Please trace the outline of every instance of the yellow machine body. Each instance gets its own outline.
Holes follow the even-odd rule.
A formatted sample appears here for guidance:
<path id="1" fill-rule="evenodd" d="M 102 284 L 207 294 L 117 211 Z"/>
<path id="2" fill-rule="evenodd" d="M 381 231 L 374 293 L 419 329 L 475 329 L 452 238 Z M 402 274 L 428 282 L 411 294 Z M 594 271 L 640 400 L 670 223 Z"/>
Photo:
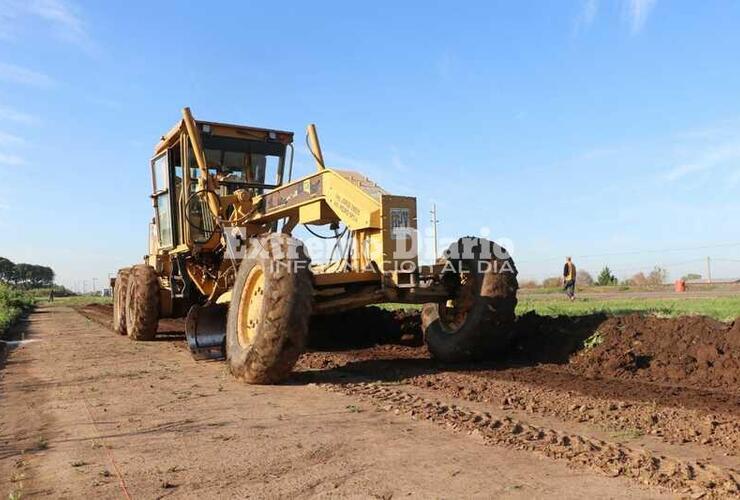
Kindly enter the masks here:
<path id="1" fill-rule="evenodd" d="M 315 313 L 328 313 L 384 301 L 423 302 L 440 295 L 429 289 L 419 296 L 418 286 L 420 275 L 416 244 L 417 215 L 415 198 L 391 195 L 369 179 L 356 172 L 325 167 L 315 127 L 310 124 L 307 134 L 312 153 L 316 161 L 316 171 L 302 178 L 282 182 L 287 166 L 289 178 L 292 170 L 292 132 L 194 120 L 189 110 L 185 107 L 182 120 L 163 136 L 155 148 L 152 164 L 154 219 L 151 223 L 147 263 L 156 269 L 161 281 L 161 316 L 183 315 L 187 306 L 179 306 L 172 277 L 177 271 L 211 303 L 228 303 L 239 258 L 222 257 L 230 231 L 238 231 L 245 240 L 270 231 L 290 233 L 300 224 L 335 227 L 343 223 L 351 235 L 351 258 L 344 258 L 329 265 L 317 265 L 312 268 L 315 288 Z M 225 190 L 219 178 L 223 173 L 210 160 L 209 144 L 238 144 L 238 141 L 250 141 L 271 151 L 284 151 L 277 163 L 276 183 L 268 185 L 262 178 L 259 186 L 246 183 L 244 188 Z M 192 224 L 193 195 L 197 194 L 201 222 L 213 229 L 204 234 Z M 165 169 L 158 167 L 163 157 L 169 161 L 167 182 L 161 182 Z"/>

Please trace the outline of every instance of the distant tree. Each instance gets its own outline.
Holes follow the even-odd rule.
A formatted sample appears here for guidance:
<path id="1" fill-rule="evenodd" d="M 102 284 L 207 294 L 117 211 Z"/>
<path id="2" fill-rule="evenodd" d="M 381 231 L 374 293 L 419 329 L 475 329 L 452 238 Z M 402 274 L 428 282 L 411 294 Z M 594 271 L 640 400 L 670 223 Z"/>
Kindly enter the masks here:
<path id="1" fill-rule="evenodd" d="M 693 273 L 689 273 L 680 278 L 686 281 L 699 280 L 702 278 L 702 274 Z"/>
<path id="2" fill-rule="evenodd" d="M 625 279 L 625 284 L 632 286 L 644 286 L 649 284 L 647 276 L 642 272 L 638 272 L 626 280 Z"/>
<path id="3" fill-rule="evenodd" d="M 31 281 L 31 277 L 33 273 L 31 264 L 22 263 L 18 263 L 15 267 L 15 275 L 14 284 L 22 286 L 28 286 Z"/>
<path id="4" fill-rule="evenodd" d="M 668 275 L 667 270 L 656 265 L 653 270 L 649 274 L 647 278 L 650 285 L 660 285 L 666 282 Z"/>
<path id="5" fill-rule="evenodd" d="M 7 283 L 12 283 L 15 278 L 16 266 L 13 262 L 6 258 L 0 256 L 0 281 Z"/>
<path id="6" fill-rule="evenodd" d="M 605 266 L 602 270 L 597 278 L 596 283 L 597 286 L 601 286 L 616 285 L 618 282 L 617 278 L 614 276 L 608 266 Z"/>
<path id="7" fill-rule="evenodd" d="M 546 278 L 542 283 L 543 288 L 556 288 L 560 287 L 562 282 L 560 277 L 549 277 L 551 278 Z"/>
<path id="8" fill-rule="evenodd" d="M 577 284 L 581 286 L 591 286 L 594 284 L 594 280 L 590 273 L 584 270 L 578 270 L 576 276 Z"/>
<path id="9" fill-rule="evenodd" d="M 632 286 L 657 286 L 663 284 L 667 279 L 667 271 L 657 265 L 647 276 L 642 272 L 638 272 L 624 282 Z"/>
<path id="10" fill-rule="evenodd" d="M 526 289 L 536 288 L 540 285 L 539 284 L 536 280 L 524 280 L 519 282 L 519 288 Z"/>
<path id="11" fill-rule="evenodd" d="M 651 284 L 644 272 L 640 272 L 635 274 L 624 280 L 624 285 L 635 286 L 643 286 Z"/>
<path id="12" fill-rule="evenodd" d="M 35 288 L 52 286 L 54 279 L 54 272 L 50 267 L 24 263 L 15 264 L 14 284 L 26 288 Z"/>

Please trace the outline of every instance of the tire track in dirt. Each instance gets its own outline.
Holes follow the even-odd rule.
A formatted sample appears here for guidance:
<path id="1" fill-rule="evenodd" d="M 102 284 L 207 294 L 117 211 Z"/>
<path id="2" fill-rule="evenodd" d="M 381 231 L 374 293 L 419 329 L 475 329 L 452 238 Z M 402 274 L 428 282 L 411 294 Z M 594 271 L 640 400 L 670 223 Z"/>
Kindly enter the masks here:
<path id="1" fill-rule="evenodd" d="M 617 380 L 585 379 L 552 367 L 539 367 L 488 369 L 480 366 L 476 369 L 454 368 L 439 365 L 424 357 L 422 347 L 417 349 L 397 346 L 378 346 L 372 349 L 334 353 L 306 353 L 298 365 L 309 370 L 323 370 L 330 378 L 332 370 L 367 380 L 400 381 L 420 387 L 439 391 L 449 396 L 576 422 L 593 424 L 609 432 L 631 435 L 650 435 L 670 444 L 697 443 L 734 456 L 740 449 L 740 397 L 717 392 Z M 315 372 L 320 379 L 323 372 Z"/>
<path id="2" fill-rule="evenodd" d="M 660 487 L 685 496 L 740 497 L 737 453 L 740 448 L 740 395 L 733 390 L 716 389 L 708 390 L 697 387 L 630 378 L 591 377 L 574 372 L 566 362 L 573 345 L 604 322 L 599 318 L 579 321 L 581 330 L 575 337 L 571 331 L 565 343 L 548 335 L 545 342 L 561 342 L 554 346 L 558 352 L 551 363 L 538 359 L 530 366 L 515 361 L 456 366 L 442 365 L 431 360 L 424 346 L 377 345 L 357 350 L 307 352 L 298 362 L 294 379 L 304 383 L 315 383 L 324 389 L 368 400 L 379 409 L 404 414 L 478 437 L 487 444 L 529 451 L 564 462 L 576 468 L 593 469 L 607 476 L 623 476 L 641 484 Z M 107 321 L 105 310 L 88 312 L 88 317 L 101 322 Z M 543 333 L 539 331 L 523 343 L 538 343 Z M 565 327 L 559 324 L 547 326 L 559 332 Z M 539 345 L 540 352 L 550 349 Z"/>
<path id="3" fill-rule="evenodd" d="M 456 432 L 463 432 L 482 440 L 486 445 L 503 446 L 538 453 L 553 459 L 566 460 L 570 465 L 594 469 L 610 477 L 625 476 L 646 485 L 657 486 L 697 498 L 704 495 L 719 497 L 740 496 L 740 474 L 736 471 L 715 466 L 705 461 L 688 461 L 655 454 L 645 450 L 635 450 L 624 445 L 532 425 L 508 416 L 477 411 L 412 394 L 400 388 L 389 388 L 377 383 L 320 384 L 325 390 L 344 393 L 371 402 L 382 410 L 405 414 L 414 419 L 430 421 Z"/>
<path id="4" fill-rule="evenodd" d="M 385 345 L 362 350 L 308 353 L 300 360 L 301 376 L 315 381 L 328 390 L 369 398 L 382 410 L 403 412 L 414 418 L 422 418 L 453 429 L 484 436 L 487 444 L 508 446 L 540 453 L 576 467 L 594 468 L 609 476 L 618 475 L 689 496 L 738 496 L 737 452 L 740 432 L 735 395 L 715 392 L 701 392 L 688 388 L 670 387 L 619 380 L 615 381 L 583 379 L 569 373 L 556 373 L 556 366 L 491 369 L 440 365 L 429 359 L 424 348 Z M 670 444 L 669 453 L 643 448 L 640 442 L 627 444 L 591 437 L 593 428 L 602 429 L 619 441 L 638 441 L 643 434 Z M 696 400 L 703 397 L 723 411 L 701 409 Z M 477 404 L 483 411 L 471 411 L 451 403 L 441 404 L 439 397 L 466 406 Z M 614 383 L 606 395 L 594 394 L 591 385 L 606 386 Z M 528 423 L 544 416 L 556 421 L 549 426 Z M 543 384 L 543 377 L 556 378 L 563 375 L 562 384 Z M 406 385 L 406 390 L 378 390 L 385 385 Z M 418 389 L 431 394 L 431 399 L 411 394 Z M 615 387 L 631 394 L 626 400 Z M 492 416 L 494 407 L 502 411 L 499 416 Z M 524 416 L 512 417 L 517 411 Z M 590 387 L 581 393 L 582 385 Z"/>
<path id="5" fill-rule="evenodd" d="M 583 423 L 592 423 L 609 432 L 655 436 L 670 444 L 696 443 L 720 448 L 733 455 L 740 447 L 740 423 L 735 415 L 725 412 L 703 411 L 660 405 L 653 401 L 646 402 L 634 400 L 628 401 L 611 397 L 596 398 L 573 391 L 565 392 L 539 386 L 531 386 L 522 382 L 492 381 L 484 376 L 473 373 L 448 373 L 443 376 L 425 375 L 408 378 L 407 382 L 416 386 L 438 390 L 456 397 L 473 401 L 498 404 L 502 407 Z"/>

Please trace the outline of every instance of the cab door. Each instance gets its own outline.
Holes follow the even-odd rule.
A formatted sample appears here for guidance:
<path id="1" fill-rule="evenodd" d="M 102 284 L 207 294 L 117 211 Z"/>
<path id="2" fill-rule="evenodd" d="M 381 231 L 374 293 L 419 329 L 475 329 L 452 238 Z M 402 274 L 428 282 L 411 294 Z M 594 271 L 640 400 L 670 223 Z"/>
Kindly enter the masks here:
<path id="1" fill-rule="evenodd" d="M 173 232 L 174 220 L 172 206 L 170 182 L 170 171 L 167 150 L 165 152 L 151 160 L 153 191 L 152 195 L 155 211 L 156 236 L 161 249 L 171 249 L 174 245 Z"/>

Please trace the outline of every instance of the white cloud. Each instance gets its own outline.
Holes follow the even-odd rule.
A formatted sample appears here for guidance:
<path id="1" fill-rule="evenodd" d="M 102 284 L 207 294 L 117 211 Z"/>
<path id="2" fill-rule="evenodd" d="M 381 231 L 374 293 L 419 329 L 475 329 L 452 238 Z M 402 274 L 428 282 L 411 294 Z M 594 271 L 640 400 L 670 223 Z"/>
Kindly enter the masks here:
<path id="1" fill-rule="evenodd" d="M 71 41 L 79 43 L 88 41 L 88 35 L 83 22 L 79 16 L 74 12 L 75 8 L 70 4 L 62 0 L 33 0 L 28 3 L 27 7 L 30 13 L 43 19 L 55 26 L 61 36 Z"/>
<path id="2" fill-rule="evenodd" d="M 0 153 L 0 165 L 11 166 L 19 166 L 25 164 L 25 161 L 21 157 L 14 155 Z"/>
<path id="3" fill-rule="evenodd" d="M 27 125 L 37 123 L 39 120 L 35 117 L 29 114 L 12 109 L 13 108 L 4 107 L 0 105 L 0 121 L 5 120 Z"/>
<path id="4" fill-rule="evenodd" d="M 575 25 L 576 31 L 590 27 L 593 23 L 597 15 L 599 5 L 597 0 L 583 0 L 581 10 L 576 18 Z"/>
<path id="5" fill-rule="evenodd" d="M 650 12 L 654 7 L 658 0 L 627 0 L 626 6 L 627 10 L 627 15 L 629 19 L 631 27 L 633 33 L 638 33 L 644 26 L 649 16 Z"/>
<path id="6" fill-rule="evenodd" d="M 18 33 L 18 20 L 24 7 L 23 3 L 17 0 L 0 0 L 0 38 L 8 40 L 12 40 L 16 38 Z"/>
<path id="7" fill-rule="evenodd" d="M 675 181 L 690 175 L 734 163 L 740 162 L 740 141 L 711 146 L 702 152 L 695 161 L 682 163 L 665 173 L 664 178 L 668 181 Z"/>
<path id="8" fill-rule="evenodd" d="M 688 175 L 702 171 L 708 169 L 709 165 L 705 163 L 692 163 L 688 164 L 684 164 L 676 166 L 665 174 L 665 179 L 669 181 L 675 181 Z"/>
<path id="9" fill-rule="evenodd" d="M 415 170 L 407 164 L 401 157 L 400 153 L 396 147 L 391 148 L 392 153 L 391 160 L 391 164 L 394 168 L 400 172 L 405 173 Z"/>
<path id="10" fill-rule="evenodd" d="M 0 145 L 20 145 L 25 144 L 25 140 L 20 137 L 14 135 L 6 132 L 0 131 Z"/>
<path id="11" fill-rule="evenodd" d="M 19 24 L 22 19 L 35 19 L 41 21 L 51 28 L 53 35 L 60 39 L 79 46 L 89 52 L 96 52 L 97 48 L 88 32 L 86 24 L 80 14 L 77 6 L 68 0 L 0 0 L 0 38 L 13 39 L 18 37 L 18 32 L 22 29 Z"/>
<path id="12" fill-rule="evenodd" d="M 621 4 L 623 9 L 623 19 L 628 23 L 633 34 L 640 32 L 645 25 L 651 12 L 657 3 L 657 0 L 621 0 Z M 599 14 L 600 8 L 602 4 L 601 0 L 580 0 L 580 8 L 575 17 L 573 25 L 573 31 L 575 35 L 582 31 L 588 29 L 595 21 Z"/>
<path id="13" fill-rule="evenodd" d="M 0 80 L 8 81 L 8 82 L 39 87 L 50 87 L 54 82 L 48 75 L 16 65 L 5 63 L 0 63 Z"/>

